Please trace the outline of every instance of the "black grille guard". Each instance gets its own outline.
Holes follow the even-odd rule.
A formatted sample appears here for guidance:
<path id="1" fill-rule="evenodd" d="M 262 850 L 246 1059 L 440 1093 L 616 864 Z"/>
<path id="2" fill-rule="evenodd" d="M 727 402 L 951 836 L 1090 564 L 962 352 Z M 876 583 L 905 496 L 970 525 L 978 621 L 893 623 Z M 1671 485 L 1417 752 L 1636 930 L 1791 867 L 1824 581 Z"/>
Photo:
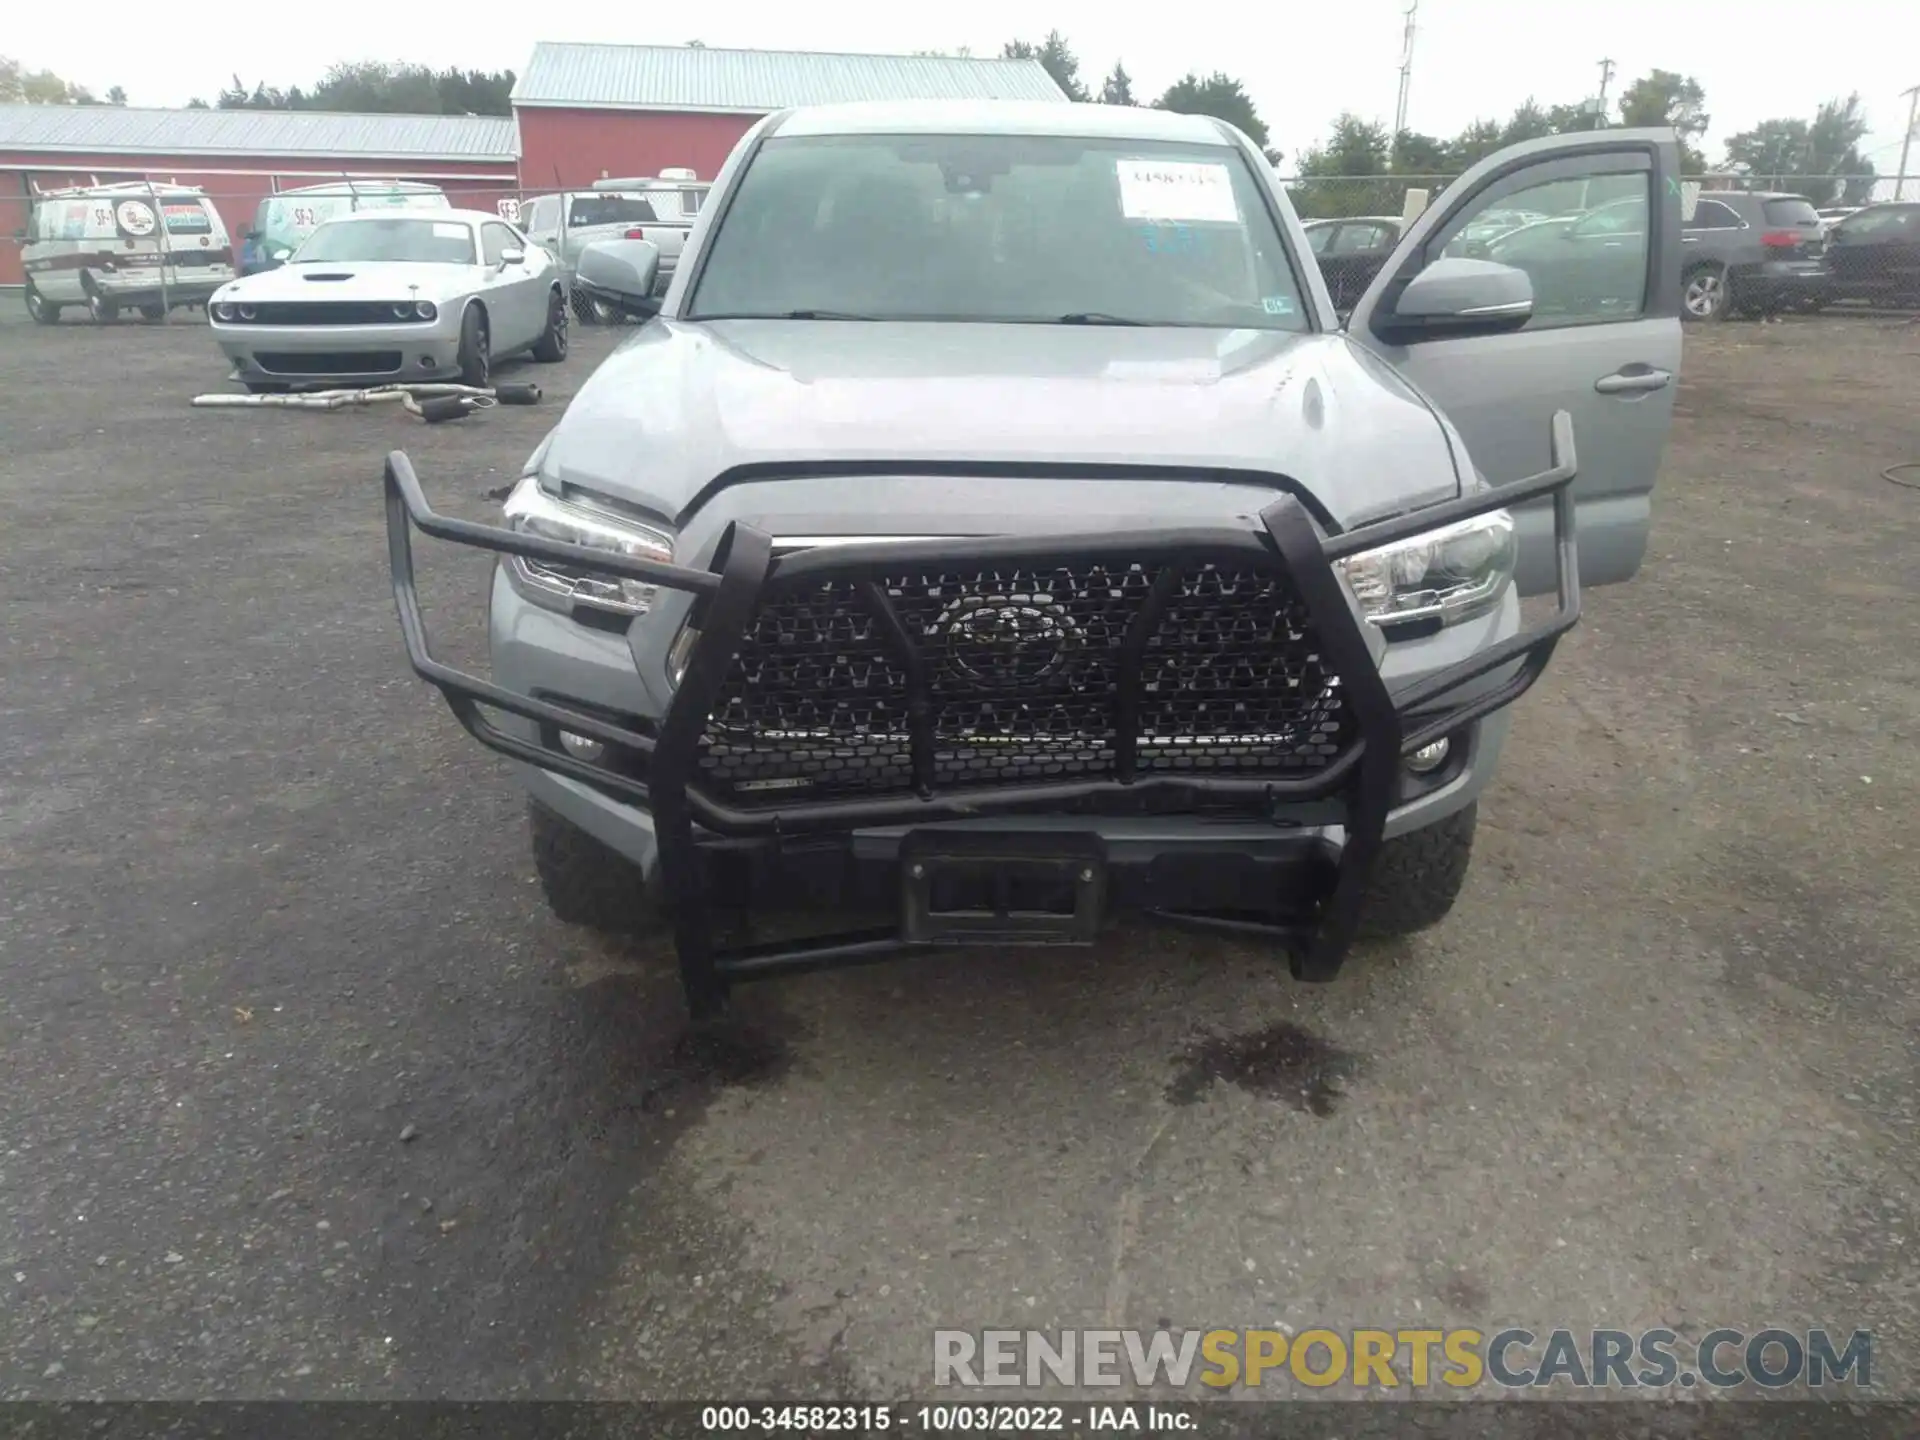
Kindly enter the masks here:
<path id="1" fill-rule="evenodd" d="M 1551 420 L 1551 468 L 1532 477 L 1338 533 L 1326 534 L 1295 495 L 1282 491 L 1259 515 L 1260 528 L 1198 528 L 1170 538 L 1199 557 L 1278 559 L 1305 604 L 1355 720 L 1357 739 L 1318 771 L 1277 777 L 1183 773 L 1137 776 L 1123 763 L 1117 777 L 952 790 L 933 795 L 835 798 L 748 809 L 722 803 L 696 786 L 701 738 L 766 581 L 773 577 L 896 561 L 1037 562 L 1125 548 L 1130 540 L 1165 552 L 1170 536 L 1098 533 L 839 546 L 774 555 L 770 536 L 748 524 L 731 523 L 706 570 L 644 560 L 437 514 L 430 508 L 408 456 L 395 450 L 384 467 L 391 582 L 411 668 L 441 691 L 459 722 L 484 746 L 651 810 L 685 989 L 696 1017 L 723 1006 L 729 982 L 873 961 L 923 946 L 896 929 L 720 948 L 700 851 L 718 838 L 788 837 L 996 815 L 1122 806 L 1146 795 L 1173 802 L 1236 797 L 1270 803 L 1346 797 L 1337 876 L 1308 927 L 1220 920 L 1227 928 L 1289 937 L 1291 972 L 1304 981 L 1335 976 L 1354 938 L 1366 884 L 1392 807 L 1401 758 L 1517 700 L 1543 672 L 1560 637 L 1578 622 L 1581 606 L 1572 486 L 1577 468 L 1571 417 L 1561 410 Z M 687 623 L 699 630 L 682 677 L 652 736 L 584 711 L 505 689 L 434 659 L 416 591 L 411 531 L 413 526 L 439 540 L 630 579 L 694 596 Z M 1394 690 L 1385 683 L 1333 562 L 1459 521 L 1551 497 L 1558 603 L 1551 617 L 1457 664 Z M 502 730 L 482 712 L 483 705 L 620 748 L 642 774 L 625 773 Z M 1123 723 L 1118 748 L 1131 750 L 1139 665 L 1122 654 L 1116 712 Z M 1516 673 L 1459 706 L 1437 705 L 1459 687 L 1517 663 Z"/>

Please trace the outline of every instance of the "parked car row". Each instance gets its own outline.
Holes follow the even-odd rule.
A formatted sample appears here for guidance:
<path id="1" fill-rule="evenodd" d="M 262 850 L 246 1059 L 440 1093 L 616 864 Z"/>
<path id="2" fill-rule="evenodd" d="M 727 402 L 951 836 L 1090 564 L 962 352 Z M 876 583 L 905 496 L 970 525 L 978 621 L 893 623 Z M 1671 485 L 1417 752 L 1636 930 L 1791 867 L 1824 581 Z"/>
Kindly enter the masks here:
<path id="1" fill-rule="evenodd" d="M 53 325 L 68 308 L 85 308 L 97 323 L 112 323 L 127 309 L 156 321 L 172 308 L 203 307 L 217 290 L 236 278 L 260 275 L 285 265 L 325 226 L 346 217 L 424 214 L 445 218 L 455 204 L 440 187 L 422 182 L 366 177 L 345 177 L 281 191 L 260 200 L 236 248 L 216 205 L 199 186 L 138 181 L 36 192 L 28 223 L 21 233 L 25 302 L 35 321 Z M 669 169 L 657 176 L 602 180 L 589 189 L 538 196 L 504 205 L 503 223 L 524 225 L 521 246 L 530 238 L 553 258 L 564 294 L 584 321 L 605 322 L 617 318 L 585 290 L 575 293 L 573 270 L 585 245 L 604 239 L 647 239 L 661 252 L 658 288 L 663 295 L 707 189 L 691 169 Z"/>
<path id="2" fill-rule="evenodd" d="M 1883 305 L 1920 306 L 1920 202 L 1896 202 L 1819 212 L 1804 196 L 1773 192 L 1709 191 L 1700 193 L 1683 230 L 1683 302 L 1687 319 L 1710 320 L 1736 313 L 1752 318 L 1787 310 L 1816 311 L 1834 300 L 1856 300 Z M 1520 207 L 1487 211 L 1447 240 L 1445 254 L 1517 264 L 1534 275 L 1536 287 L 1560 274 L 1593 277 L 1592 251 L 1619 250 L 1624 264 L 1645 252 L 1645 203 L 1618 199 L 1555 215 Z M 1345 312 L 1357 302 L 1397 244 L 1404 227 L 1400 217 L 1371 215 L 1314 220 L 1304 227 L 1336 308 Z"/>

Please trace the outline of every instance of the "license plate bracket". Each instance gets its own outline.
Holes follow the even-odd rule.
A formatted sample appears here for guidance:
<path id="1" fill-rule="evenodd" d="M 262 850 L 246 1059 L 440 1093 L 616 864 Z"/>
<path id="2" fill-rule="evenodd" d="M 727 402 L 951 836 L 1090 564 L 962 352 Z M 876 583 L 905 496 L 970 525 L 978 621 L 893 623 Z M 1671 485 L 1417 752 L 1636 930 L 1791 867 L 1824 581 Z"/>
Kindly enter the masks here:
<path id="1" fill-rule="evenodd" d="M 1107 866 L 1104 846 L 1098 836 L 1074 833 L 955 831 L 912 831 L 901 841 L 901 938 L 920 944 L 1089 945 L 1096 939 L 1105 906 Z"/>

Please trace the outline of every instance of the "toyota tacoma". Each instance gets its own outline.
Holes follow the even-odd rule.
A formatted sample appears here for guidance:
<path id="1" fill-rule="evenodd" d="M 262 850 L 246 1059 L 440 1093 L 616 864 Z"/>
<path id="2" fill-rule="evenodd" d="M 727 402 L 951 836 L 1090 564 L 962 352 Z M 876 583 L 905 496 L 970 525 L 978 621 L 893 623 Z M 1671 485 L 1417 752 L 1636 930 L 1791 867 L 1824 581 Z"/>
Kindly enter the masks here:
<path id="1" fill-rule="evenodd" d="M 409 658 L 476 738 L 515 760 L 529 792 L 534 867 L 559 918 L 618 932 L 657 925 L 672 935 L 693 1014 L 720 1013 L 732 984 L 942 946 L 1084 944 L 1124 911 L 1267 939 L 1302 980 L 1330 979 L 1359 933 L 1408 933 L 1441 920 L 1455 901 L 1514 702 L 1578 618 L 1582 587 L 1627 580 L 1639 568 L 1679 361 L 1681 218 L 1676 137 L 1668 130 L 1609 129 L 1528 142 L 1484 159 L 1416 217 L 1343 324 L 1284 190 L 1247 136 L 1211 117 L 1091 105 L 927 102 L 808 107 L 769 115 L 742 139 L 716 180 L 665 295 L 653 295 L 659 255 L 644 239 L 588 247 L 579 280 L 645 320 L 582 387 L 488 525 L 436 513 L 407 455 L 387 457 L 386 503 L 395 596 Z M 414 532 L 493 552 L 490 679 L 455 670 L 432 655 L 413 579 Z M 1570 238 L 1517 267 L 1447 251 L 1491 210 L 1565 211 L 1610 206 L 1604 245 Z M 806 900 L 841 920 L 756 939 L 748 915 Z"/>

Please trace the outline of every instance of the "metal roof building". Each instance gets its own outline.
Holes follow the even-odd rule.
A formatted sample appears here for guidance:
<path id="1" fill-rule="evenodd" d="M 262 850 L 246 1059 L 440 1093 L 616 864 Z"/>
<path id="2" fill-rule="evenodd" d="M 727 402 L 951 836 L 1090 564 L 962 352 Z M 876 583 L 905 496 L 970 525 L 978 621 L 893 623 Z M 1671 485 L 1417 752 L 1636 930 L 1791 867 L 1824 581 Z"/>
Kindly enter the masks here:
<path id="1" fill-rule="evenodd" d="M 408 179 L 438 184 L 457 202 L 489 208 L 518 188 L 518 133 L 513 118 L 199 109 L 165 110 L 98 105 L 0 104 L 0 286 L 21 283 L 22 271 L 17 235 L 27 227 L 32 193 L 77 185 L 148 179 L 199 186 L 214 200 L 232 238 L 251 227 L 259 202 L 276 191 L 348 176 Z"/>
<path id="2" fill-rule="evenodd" d="M 196 109 L 141 109 L 101 105 L 0 104 L 0 152 L 101 156 L 304 156 L 423 160 L 479 161 L 512 166 L 518 155 L 517 129 L 511 117 L 328 113 L 324 112 Z"/>
<path id="3" fill-rule="evenodd" d="M 788 106 L 875 100 L 1003 100 L 1068 103 L 1038 61 L 543 42 L 537 45 L 512 94 L 513 116 L 494 117 L 200 109 L 164 110 L 102 105 L 0 105 L 0 287 L 21 283 L 18 237 L 26 231 L 34 192 L 100 182 L 152 180 L 199 186 L 213 198 L 236 241 L 250 228 L 261 199 L 282 190 L 345 177 L 403 179 L 438 184 L 455 203 L 487 209 L 522 192 L 586 186 L 597 179 L 687 166 L 709 180 L 758 117 Z"/>
<path id="4" fill-rule="evenodd" d="M 512 95 L 520 128 L 522 176 L 528 186 L 575 186 L 611 176 L 653 173 L 671 166 L 692 166 L 703 179 L 712 177 L 740 137 L 763 115 L 789 106 L 868 100 L 1008 100 L 1068 102 L 1066 97 L 1038 61 L 543 42 L 538 44 Z"/>
<path id="5" fill-rule="evenodd" d="M 516 107 L 567 107 L 762 115 L 789 106 L 868 100 L 995 99 L 1065 101 L 1066 97 L 1038 61 L 677 47 L 556 43 L 541 42 L 511 96 Z"/>

